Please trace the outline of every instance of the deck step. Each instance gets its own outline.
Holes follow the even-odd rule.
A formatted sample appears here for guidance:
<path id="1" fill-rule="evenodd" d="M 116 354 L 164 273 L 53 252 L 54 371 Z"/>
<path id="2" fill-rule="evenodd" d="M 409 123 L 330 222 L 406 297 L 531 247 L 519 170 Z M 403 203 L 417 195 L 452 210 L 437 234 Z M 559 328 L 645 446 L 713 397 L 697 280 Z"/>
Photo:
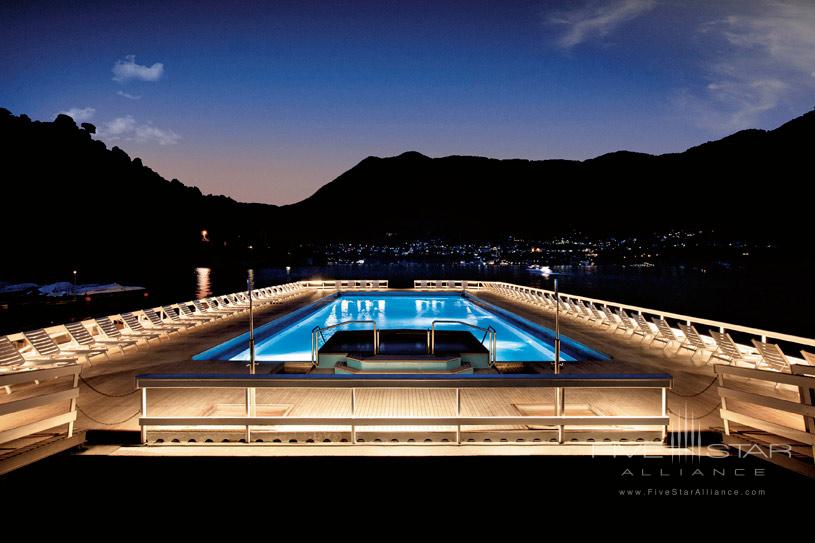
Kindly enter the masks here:
<path id="1" fill-rule="evenodd" d="M 400 368 L 396 369 L 372 369 L 358 368 L 349 366 L 344 362 L 340 362 L 335 367 L 336 373 L 357 374 L 453 374 L 472 373 L 473 370 L 469 363 L 463 363 L 451 369 Z"/>

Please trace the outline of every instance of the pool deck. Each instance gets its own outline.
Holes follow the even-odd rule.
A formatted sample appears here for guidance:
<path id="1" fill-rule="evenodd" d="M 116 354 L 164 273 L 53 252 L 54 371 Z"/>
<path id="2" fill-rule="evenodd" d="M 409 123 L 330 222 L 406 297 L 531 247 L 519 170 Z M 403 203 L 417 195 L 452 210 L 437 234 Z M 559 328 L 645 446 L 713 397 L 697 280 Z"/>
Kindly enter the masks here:
<path id="1" fill-rule="evenodd" d="M 134 388 L 136 375 L 144 373 L 248 373 L 244 363 L 191 360 L 192 356 L 246 331 L 248 317 L 229 318 L 153 344 L 149 349 L 130 351 L 107 360 L 97 357 L 83 367 L 77 431 L 113 430 L 137 433 L 140 398 Z M 674 414 L 685 413 L 692 418 L 709 413 L 694 423 L 697 431 L 721 431 L 721 422 L 718 411 L 719 398 L 715 386 L 709 386 L 714 378 L 712 365 L 696 365 L 688 355 L 672 355 L 573 319 L 561 319 L 562 334 L 612 356 L 612 361 L 566 363 L 562 373 L 670 373 L 675 382 L 668 399 L 672 431 L 684 431 L 688 424 Z M 298 446 L 243 446 L 233 443 L 204 446 L 185 443 L 183 429 L 173 435 L 183 444 L 154 446 L 96 445 L 84 454 L 169 456 L 222 455 L 272 456 L 279 455 L 355 455 L 600 454 L 606 449 L 565 444 L 554 448 L 546 443 L 507 444 L 502 447 L 474 444 L 463 447 L 437 442 L 381 446 L 340 444 L 343 427 L 301 428 L 288 428 L 284 441 L 297 440 Z M 376 416 L 431 415 L 454 415 L 454 391 L 421 389 L 373 389 L 358 392 L 357 414 Z M 258 413 L 310 416 L 349 415 L 349 391 L 338 389 L 270 389 L 257 392 Z M 545 414 L 552 401 L 551 391 L 519 388 L 471 389 L 462 392 L 462 414 L 481 415 Z M 593 389 L 570 392 L 566 399 L 567 414 L 588 412 L 605 415 L 653 415 L 659 412 L 659 390 L 631 390 L 624 393 Z M 242 407 L 244 390 L 225 389 L 209 390 L 151 390 L 151 415 L 172 414 L 182 405 L 184 415 L 230 414 Z M 484 291 L 472 293 L 546 327 L 554 327 L 551 313 Z M 313 289 L 286 302 L 261 308 L 255 314 L 256 327 L 330 293 Z M 768 419 L 803 428 L 802 419 L 755 406 Z M 308 445 L 305 440 L 336 433 L 335 447 Z M 388 433 L 391 429 L 369 427 L 361 438 L 369 443 Z M 634 454 L 653 454 L 669 450 L 663 444 L 651 442 Z M 434 431 L 438 437 L 455 429 L 410 427 L 402 431 Z M 781 389 L 775 393 L 797 401 L 797 391 Z M 470 429 L 472 437 L 491 430 L 487 428 Z M 672 448 L 670 454 L 688 454 L 688 448 Z M 540 373 L 552 373 L 551 365 L 539 365 Z M 509 435 L 521 428 L 499 427 Z M 213 429 L 212 441 L 220 441 L 220 434 Z"/>

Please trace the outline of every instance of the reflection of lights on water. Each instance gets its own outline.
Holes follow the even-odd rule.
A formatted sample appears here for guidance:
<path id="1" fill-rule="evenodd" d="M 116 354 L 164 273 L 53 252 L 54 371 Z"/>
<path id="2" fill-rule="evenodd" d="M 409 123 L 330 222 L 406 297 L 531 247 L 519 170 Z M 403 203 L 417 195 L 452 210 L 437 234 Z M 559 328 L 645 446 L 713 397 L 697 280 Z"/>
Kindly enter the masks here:
<path id="1" fill-rule="evenodd" d="M 211 281 L 210 277 L 211 269 L 199 267 L 195 269 L 196 275 L 196 297 L 200 299 L 209 297 L 212 293 L 211 286 Z"/>

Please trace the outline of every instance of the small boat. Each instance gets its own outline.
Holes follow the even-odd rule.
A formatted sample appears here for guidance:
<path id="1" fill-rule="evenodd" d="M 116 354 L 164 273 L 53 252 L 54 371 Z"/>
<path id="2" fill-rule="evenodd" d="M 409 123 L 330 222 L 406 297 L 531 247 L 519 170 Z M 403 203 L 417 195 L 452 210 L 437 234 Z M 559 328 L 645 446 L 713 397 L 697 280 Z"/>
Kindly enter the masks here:
<path id="1" fill-rule="evenodd" d="M 532 264 L 527 266 L 527 272 L 545 275 L 549 275 L 554 274 L 550 267 L 536 264 Z"/>

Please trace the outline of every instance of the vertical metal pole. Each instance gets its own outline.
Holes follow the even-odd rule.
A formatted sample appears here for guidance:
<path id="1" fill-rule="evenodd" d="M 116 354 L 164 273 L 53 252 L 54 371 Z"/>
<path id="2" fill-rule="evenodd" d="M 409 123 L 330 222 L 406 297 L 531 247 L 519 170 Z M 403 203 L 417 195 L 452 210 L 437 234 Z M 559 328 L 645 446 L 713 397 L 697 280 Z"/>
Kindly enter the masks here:
<path id="1" fill-rule="evenodd" d="M 555 351 L 554 374 L 559 376 L 560 372 L 560 325 L 559 320 L 560 306 L 560 302 L 558 284 L 558 280 L 554 279 L 554 285 L 556 304 L 555 327 Z M 560 387 L 555 387 L 555 415 L 559 417 L 563 415 L 563 389 Z M 558 426 L 558 443 L 563 443 L 564 435 L 564 427 L 562 424 Z"/>
<path id="2" fill-rule="evenodd" d="M 555 361 L 554 374 L 560 374 L 560 326 L 559 321 L 560 307 L 560 303 L 558 287 L 558 280 L 554 279 L 554 285 L 556 304 L 555 327 Z"/>
<path id="3" fill-rule="evenodd" d="M 250 361 L 250 373 L 254 375 L 256 370 L 255 365 L 255 351 L 254 328 L 253 300 L 252 293 L 252 283 L 251 272 L 247 280 L 247 284 L 249 296 L 249 339 Z"/>
<path id="4" fill-rule="evenodd" d="M 254 375 L 256 372 L 255 349 L 254 330 L 253 291 L 252 271 L 249 270 L 247 280 L 247 288 L 249 300 L 249 339 L 250 361 L 250 374 Z M 246 416 L 251 417 L 255 416 L 255 388 L 249 387 L 246 390 Z M 251 427 L 248 423 L 246 426 L 246 443 L 251 443 Z"/>

